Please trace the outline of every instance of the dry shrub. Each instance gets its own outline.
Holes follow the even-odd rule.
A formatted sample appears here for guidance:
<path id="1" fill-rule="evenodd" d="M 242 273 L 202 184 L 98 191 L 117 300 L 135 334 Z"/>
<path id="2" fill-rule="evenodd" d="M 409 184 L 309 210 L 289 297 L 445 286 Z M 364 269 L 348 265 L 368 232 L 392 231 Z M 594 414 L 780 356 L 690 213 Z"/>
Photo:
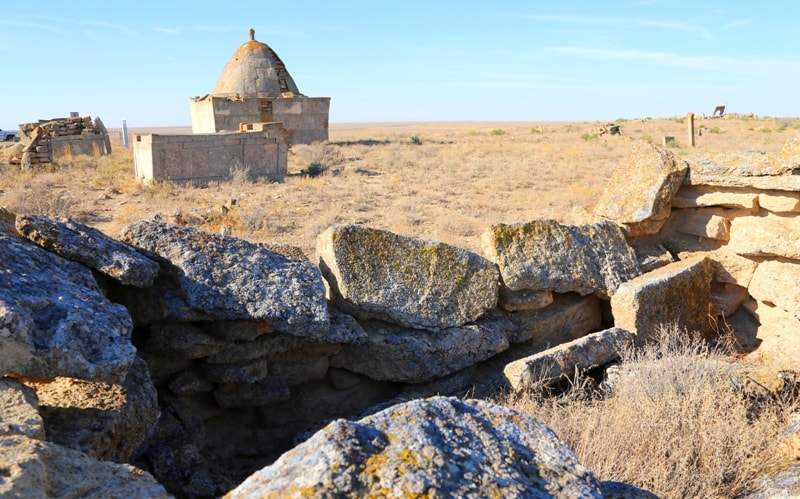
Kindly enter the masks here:
<path id="1" fill-rule="evenodd" d="M 54 217 L 62 217 L 80 219 L 80 212 L 79 208 L 80 200 L 63 188 L 47 183 L 34 183 L 24 189 L 15 191 L 4 199 L 6 205 L 11 212 L 19 214 L 44 215 Z"/>
<path id="2" fill-rule="evenodd" d="M 607 396 L 587 396 L 587 390 L 574 389 L 560 397 L 546 397 L 544 392 L 513 396 L 506 403 L 545 422 L 574 449 L 580 461 L 604 480 L 629 483 L 648 490 L 664 498 L 713 497 L 732 497 L 752 487 L 755 482 L 786 461 L 775 449 L 791 408 L 788 404 L 773 397 L 756 397 L 746 388 L 750 383 L 745 366 L 699 340 L 693 340 L 675 328 L 664 328 L 657 335 L 655 343 L 626 355 L 612 394 Z"/>

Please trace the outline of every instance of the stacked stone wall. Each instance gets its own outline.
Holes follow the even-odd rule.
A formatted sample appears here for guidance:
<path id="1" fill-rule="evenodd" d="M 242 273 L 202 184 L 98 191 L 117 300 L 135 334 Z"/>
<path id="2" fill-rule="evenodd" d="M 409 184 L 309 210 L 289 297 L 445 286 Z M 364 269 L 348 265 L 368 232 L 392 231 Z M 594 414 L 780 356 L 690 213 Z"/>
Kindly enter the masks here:
<path id="1" fill-rule="evenodd" d="M 10 163 L 27 167 L 51 163 L 55 158 L 78 155 L 87 155 L 98 156 L 112 153 L 108 133 L 99 117 L 93 120 L 88 117 L 79 117 L 60 118 L 49 120 L 41 120 L 35 123 L 25 123 L 19 125 L 21 141 L 12 151 L 7 153 Z"/>

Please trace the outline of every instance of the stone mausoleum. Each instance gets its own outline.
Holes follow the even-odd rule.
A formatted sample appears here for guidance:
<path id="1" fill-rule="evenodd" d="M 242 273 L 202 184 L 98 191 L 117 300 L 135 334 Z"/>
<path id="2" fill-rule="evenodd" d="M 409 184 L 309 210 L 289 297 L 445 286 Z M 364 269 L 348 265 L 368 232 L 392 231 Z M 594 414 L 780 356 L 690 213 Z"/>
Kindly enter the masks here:
<path id="1" fill-rule="evenodd" d="M 300 93 L 297 86 L 280 57 L 266 44 L 255 40 L 255 33 L 251 28 L 250 39 L 239 47 L 225 66 L 211 93 L 204 96 L 191 98 L 190 102 L 193 133 L 211 133 L 240 130 L 243 124 L 263 122 L 281 122 L 286 131 L 288 144 L 309 143 L 328 140 L 329 97 L 307 97 Z"/>
<path id="2" fill-rule="evenodd" d="M 203 185 L 210 181 L 230 179 L 236 170 L 245 171 L 252 178 L 276 176 L 286 174 L 288 147 L 293 144 L 328 140 L 328 125 L 329 97 L 312 98 L 302 95 L 278 55 L 266 44 L 255 40 L 255 32 L 250 29 L 250 40 L 241 45 L 224 68 L 211 94 L 191 99 L 192 135 L 136 135 L 133 144 L 136 177 L 145 181 L 162 180 Z"/>

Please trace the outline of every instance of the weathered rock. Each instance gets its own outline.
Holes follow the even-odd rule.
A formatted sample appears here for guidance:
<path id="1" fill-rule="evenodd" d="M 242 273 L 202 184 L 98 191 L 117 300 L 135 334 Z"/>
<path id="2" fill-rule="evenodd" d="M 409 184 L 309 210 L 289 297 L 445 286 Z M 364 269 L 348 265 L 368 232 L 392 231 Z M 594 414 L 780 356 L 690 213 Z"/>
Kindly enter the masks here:
<path id="1" fill-rule="evenodd" d="M 170 379 L 168 385 L 169 390 L 178 395 L 190 395 L 200 393 L 211 392 L 215 387 L 198 368 L 192 368 L 181 371 Z"/>
<path id="2" fill-rule="evenodd" d="M 736 284 L 712 282 L 711 294 L 711 298 L 715 314 L 727 318 L 734 314 L 738 308 L 749 296 L 747 289 Z"/>
<path id="3" fill-rule="evenodd" d="M 692 158 L 688 160 L 690 166 L 689 171 L 684 180 L 684 185 L 702 185 L 720 187 L 740 187 L 763 190 L 800 191 L 800 176 L 791 174 L 793 167 L 784 164 L 780 159 L 759 151 L 745 151 L 743 152 L 728 152 L 715 154 L 704 157 Z"/>
<path id="4" fill-rule="evenodd" d="M 255 383 L 266 378 L 269 373 L 267 360 L 263 358 L 259 358 L 235 364 L 210 364 L 206 363 L 202 365 L 203 374 L 211 381 L 217 383 Z"/>
<path id="5" fill-rule="evenodd" d="M 676 228 L 677 231 L 685 234 L 723 241 L 728 241 L 730 237 L 730 227 L 731 221 L 727 218 L 714 213 L 710 211 L 696 210 L 687 210 L 680 215 L 680 223 Z"/>
<path id="6" fill-rule="evenodd" d="M 261 336 L 250 342 L 244 342 L 238 343 L 228 349 L 206 358 L 205 362 L 209 364 L 227 364 L 244 362 L 260 358 L 276 357 L 284 353 L 302 349 L 309 352 L 313 352 L 317 355 L 334 354 L 339 348 L 338 344 L 321 343 L 282 333 L 274 333 Z M 366 339 L 366 334 L 361 331 L 363 335 L 360 340 Z"/>
<path id="7" fill-rule="evenodd" d="M 800 135 L 796 135 L 784 142 L 780 155 L 781 162 L 784 170 L 794 173 L 794 170 L 800 168 Z"/>
<path id="8" fill-rule="evenodd" d="M 189 359 L 166 357 L 148 353 L 144 351 L 140 351 L 138 355 L 145 360 L 153 382 L 157 387 L 167 382 L 171 376 L 188 368 L 193 365 L 193 360 Z"/>
<path id="9" fill-rule="evenodd" d="M 274 362 L 270 364 L 270 376 L 283 380 L 290 388 L 299 385 L 323 379 L 327 372 L 329 365 L 329 356 L 320 356 L 281 362 Z"/>
<path id="10" fill-rule="evenodd" d="M 678 255 L 682 259 L 687 259 L 692 257 L 701 255 L 706 256 L 714 261 L 714 281 L 722 283 L 738 284 L 743 287 L 748 287 L 758 263 L 751 259 L 738 255 L 732 251 L 731 247 L 724 247 L 715 251 L 704 253 L 682 253 Z"/>
<path id="11" fill-rule="evenodd" d="M 508 348 L 509 343 L 504 333 L 496 328 L 483 327 L 479 324 L 441 329 L 435 332 L 411 329 L 375 320 L 361 322 L 369 337 L 365 342 L 343 346 L 341 351 L 330 358 L 330 365 L 367 375 L 374 380 L 420 383 L 444 376 L 486 359 Z"/>
<path id="12" fill-rule="evenodd" d="M 634 241 L 630 243 L 634 251 L 640 268 L 643 273 L 649 272 L 658 268 L 666 265 L 675 261 L 674 257 L 665 247 L 660 244 L 652 242 L 647 243 Z"/>
<path id="13" fill-rule="evenodd" d="M 433 329 L 459 326 L 475 320 L 497 305 L 499 278 L 495 265 L 477 254 L 447 244 L 402 236 L 386 231 L 353 225 L 341 225 L 329 228 L 318 237 L 317 246 L 320 267 L 330 287 L 331 301 L 341 310 L 361 318 L 374 318 L 412 328 Z"/>
<path id="14" fill-rule="evenodd" d="M 124 378 L 134 359 L 135 349 L 130 342 L 132 327 L 131 319 L 124 307 L 110 302 L 103 295 L 89 269 L 78 263 L 61 258 L 26 240 L 0 232 L 0 375 L 12 372 L 31 378 L 43 378 L 62 376 L 114 382 Z"/>
<path id="15" fill-rule="evenodd" d="M 775 215 L 768 215 L 760 217 L 737 217 L 731 222 L 729 248 L 741 256 L 775 256 L 793 259 L 800 259 L 800 219 L 792 217 L 783 217 Z"/>
<path id="16" fill-rule="evenodd" d="M 631 485 L 618 482 L 608 481 L 603 481 L 601 484 L 601 491 L 604 499 L 659 499 L 657 495 L 643 489 Z"/>
<path id="17" fill-rule="evenodd" d="M 562 225 L 552 220 L 536 220 L 528 223 L 499 224 L 489 227 L 482 236 L 484 252 L 489 259 L 497 263 L 504 284 L 511 290 L 550 290 L 560 293 L 575 291 L 583 295 L 592 294 L 607 298 L 613 294 L 619 284 L 641 273 L 633 249 L 628 245 L 620 228 L 609 222 L 601 222 L 589 225 L 574 226 Z"/>
<path id="18" fill-rule="evenodd" d="M 226 496 L 231 499 L 246 497 L 299 497 L 303 495 L 341 497 L 363 497 L 367 496 L 400 497 L 434 495 L 469 498 L 489 497 L 501 490 L 504 497 L 601 498 L 600 483 L 593 474 L 581 466 L 572 452 L 552 431 L 539 421 L 510 409 L 479 400 L 463 401 L 451 398 L 436 397 L 397 405 L 355 422 L 336 420 L 269 466 L 255 473 Z"/>
<path id="19" fill-rule="evenodd" d="M 3 478 L 0 482 L 0 496 L 9 497 L 43 498 L 47 497 L 70 498 L 99 497 L 114 499 L 136 499 L 171 498 L 160 484 L 149 474 L 130 465 L 98 461 L 82 453 L 56 444 L 20 436 L 0 437 L 0 469 L 4 469 Z"/>
<path id="20" fill-rule="evenodd" d="M 634 337 L 631 332 L 617 328 L 611 328 L 562 344 L 539 353 L 510 363 L 504 368 L 504 373 L 513 389 L 517 391 L 523 391 L 533 389 L 541 383 L 550 383 L 563 378 L 571 378 L 577 372 L 583 371 L 606 364 L 618 358 L 621 353 L 633 346 Z"/>
<path id="21" fill-rule="evenodd" d="M 714 269 L 711 260 L 702 256 L 670 264 L 631 280 L 621 285 L 611 300 L 615 326 L 636 333 L 637 344 L 642 343 L 661 326 L 673 325 L 690 333 L 696 332 L 705 335 L 711 331 L 710 314 L 713 310 L 711 302 L 711 281 Z"/>
<path id="22" fill-rule="evenodd" d="M 16 226 L 18 232 L 42 247 L 65 258 L 79 262 L 126 285 L 145 287 L 152 285 L 159 271 L 159 264 L 134 250 L 133 248 L 105 235 L 96 229 L 65 219 L 60 221 L 46 216 L 30 215 L 17 215 Z"/>
<path id="23" fill-rule="evenodd" d="M 123 383 L 117 384 L 84 381 L 67 378 L 56 378 L 52 382 L 31 384 L 37 393 L 48 441 L 82 452 L 95 459 L 122 463 L 129 462 L 132 454 L 150 435 L 160 415 L 156 390 L 151 381 L 144 360 L 137 358 Z"/>
<path id="24" fill-rule="evenodd" d="M 750 294 L 758 300 L 778 307 L 790 313 L 796 318 L 800 319 L 800 263 L 794 263 L 775 261 L 764 261 L 758 265 L 748 288 Z"/>
<path id="25" fill-rule="evenodd" d="M 129 312 L 136 327 L 165 322 L 185 322 L 210 321 L 217 319 L 210 314 L 193 309 L 187 301 L 186 294 L 173 279 L 159 276 L 152 287 L 144 288 L 136 288 L 129 286 L 118 285 L 113 281 L 108 282 L 108 296 L 113 302 L 123 304 Z M 161 265 L 169 265 L 167 262 Z"/>
<path id="26" fill-rule="evenodd" d="M 250 341 L 261 335 L 274 332 L 274 328 L 269 323 L 252 321 L 207 321 L 196 324 L 204 331 L 223 340 L 236 341 Z"/>
<path id="27" fill-rule="evenodd" d="M 757 349 L 748 355 L 756 361 L 770 365 L 776 370 L 796 371 L 800 361 L 800 344 L 797 340 L 800 329 L 800 321 L 797 317 L 795 312 L 788 312 L 780 307 L 770 305 L 759 301 L 754 314 L 758 321 L 757 337 L 760 342 Z"/>
<path id="28" fill-rule="evenodd" d="M 45 430 L 44 423 L 38 409 L 39 409 L 38 397 L 32 389 L 11 378 L 0 378 L 0 437 L 15 435 L 41 440 L 45 440 Z"/>
<path id="29" fill-rule="evenodd" d="M 196 325 L 188 323 L 166 323 L 164 324 L 155 324 L 150 327 L 150 334 L 147 340 L 142 346 L 143 351 L 165 357 L 197 359 L 213 355 L 232 346 L 234 343 L 206 333 Z"/>
<path id="30" fill-rule="evenodd" d="M 778 471 L 771 475 L 763 478 L 758 482 L 754 488 L 743 493 L 737 496 L 738 499 L 764 499 L 787 498 L 800 497 L 800 464 L 792 464 L 788 468 Z"/>
<path id="31" fill-rule="evenodd" d="M 214 398 L 221 408 L 252 407 L 256 407 L 265 405 L 270 403 L 289 399 L 290 393 L 288 386 L 284 380 L 273 378 L 268 378 L 261 381 L 250 383 L 220 384 L 213 394 Z"/>
<path id="32" fill-rule="evenodd" d="M 716 188 L 701 186 L 682 186 L 672 199 L 672 208 L 692 208 L 711 207 L 718 206 L 723 207 L 742 208 L 754 211 L 758 208 L 757 199 L 760 199 L 760 194 L 753 191 L 748 192 L 736 189 Z"/>
<path id="33" fill-rule="evenodd" d="M 123 241 L 154 253 L 172 263 L 176 268 L 172 272 L 189 305 L 196 310 L 213 315 L 220 319 L 267 321 L 283 332 L 309 338 L 324 339 L 329 331 L 329 319 L 324 286 L 319 270 L 306 260 L 291 258 L 271 251 L 262 246 L 232 237 L 217 235 L 187 227 L 169 225 L 155 221 L 139 221 L 125 228 L 122 235 Z"/>
<path id="34" fill-rule="evenodd" d="M 553 295 L 552 291 L 531 290 L 525 290 L 513 291 L 505 286 L 501 286 L 498 301 L 498 306 L 504 310 L 511 312 L 516 311 L 541 309 L 549 305 L 553 302 Z"/>
<path id="35" fill-rule="evenodd" d="M 480 323 L 487 327 L 495 327 L 504 333 L 511 343 L 520 343 L 527 342 L 537 345 L 554 345 L 566 342 L 581 337 L 600 326 L 602 318 L 599 301 L 594 295 L 583 297 L 576 294 L 554 295 L 554 302 L 549 306 L 539 310 L 508 313 L 496 312 L 491 314 Z"/>
<path id="36" fill-rule="evenodd" d="M 624 225 L 631 236 L 637 236 L 656 233 L 669 215 L 672 198 L 677 192 L 687 172 L 688 165 L 666 149 L 643 141 L 637 141 L 631 150 L 613 173 L 593 212 L 599 216 Z"/>
<path id="37" fill-rule="evenodd" d="M 761 208 L 771 212 L 780 214 L 800 212 L 800 193 L 796 192 L 774 191 L 768 191 L 758 193 L 758 203 Z"/>

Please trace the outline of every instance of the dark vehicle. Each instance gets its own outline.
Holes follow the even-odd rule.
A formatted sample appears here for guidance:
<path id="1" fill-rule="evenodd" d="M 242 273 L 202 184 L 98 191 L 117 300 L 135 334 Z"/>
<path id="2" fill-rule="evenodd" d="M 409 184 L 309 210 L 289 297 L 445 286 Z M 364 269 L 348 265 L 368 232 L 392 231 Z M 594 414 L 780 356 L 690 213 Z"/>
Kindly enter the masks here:
<path id="1" fill-rule="evenodd" d="M 0 129 L 0 141 L 15 141 L 16 139 L 16 132 L 6 131 Z"/>

